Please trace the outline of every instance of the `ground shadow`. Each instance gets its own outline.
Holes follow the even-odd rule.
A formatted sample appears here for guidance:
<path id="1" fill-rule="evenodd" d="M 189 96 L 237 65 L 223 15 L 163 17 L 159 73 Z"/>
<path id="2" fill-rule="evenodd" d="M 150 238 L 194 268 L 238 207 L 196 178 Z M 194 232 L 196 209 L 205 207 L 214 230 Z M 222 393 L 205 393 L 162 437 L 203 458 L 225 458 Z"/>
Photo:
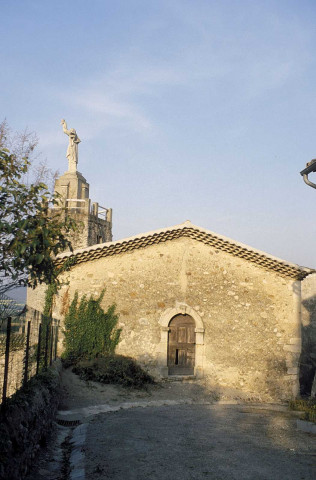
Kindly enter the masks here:
<path id="1" fill-rule="evenodd" d="M 302 304 L 306 311 L 302 316 L 301 332 L 302 344 L 301 352 L 299 360 L 299 372 L 300 394 L 302 396 L 310 396 L 315 393 L 313 390 L 313 384 L 315 379 L 316 367 L 316 295 L 315 295 L 303 301 Z"/>

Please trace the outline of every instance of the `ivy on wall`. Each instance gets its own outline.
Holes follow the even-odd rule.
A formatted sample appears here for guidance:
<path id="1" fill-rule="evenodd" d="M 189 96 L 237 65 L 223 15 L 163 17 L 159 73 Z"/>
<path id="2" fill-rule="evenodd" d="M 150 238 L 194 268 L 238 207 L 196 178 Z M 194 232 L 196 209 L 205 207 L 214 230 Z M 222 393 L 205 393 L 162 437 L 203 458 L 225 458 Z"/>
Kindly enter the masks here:
<path id="1" fill-rule="evenodd" d="M 52 336 L 49 334 L 52 323 L 52 313 L 54 302 L 54 297 L 57 293 L 59 289 L 64 283 L 59 280 L 60 274 L 65 272 L 69 270 L 72 266 L 76 264 L 76 257 L 71 257 L 65 261 L 61 266 L 57 268 L 55 266 L 55 280 L 50 283 L 47 287 L 45 294 L 45 299 L 43 312 L 42 319 L 42 324 L 40 344 L 41 344 L 40 361 L 40 365 L 42 369 L 44 365 L 46 338 L 48 332 L 48 343 L 47 347 L 50 352 L 51 347 L 51 343 L 53 340 Z M 37 348 L 34 354 L 37 355 Z"/>
<path id="2" fill-rule="evenodd" d="M 77 291 L 65 317 L 65 349 L 63 357 L 71 363 L 84 359 L 92 359 L 113 354 L 120 338 L 121 329 L 117 329 L 118 315 L 115 311 L 115 305 L 110 306 L 106 312 L 101 308 L 101 303 L 104 296 L 105 290 L 103 290 L 97 299 L 91 296 L 88 300 L 84 295 L 79 302 Z"/>

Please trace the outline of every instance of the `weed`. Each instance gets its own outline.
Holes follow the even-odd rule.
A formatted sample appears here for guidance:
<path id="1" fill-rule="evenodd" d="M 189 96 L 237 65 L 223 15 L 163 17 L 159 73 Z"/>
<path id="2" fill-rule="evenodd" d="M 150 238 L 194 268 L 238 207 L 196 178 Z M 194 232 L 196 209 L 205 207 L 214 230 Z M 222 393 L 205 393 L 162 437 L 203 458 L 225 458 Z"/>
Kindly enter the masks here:
<path id="1" fill-rule="evenodd" d="M 304 411 L 304 419 L 308 421 L 310 421 L 316 423 L 316 397 L 312 397 L 314 398 L 302 398 L 294 400 L 289 401 L 289 408 L 292 410 Z"/>

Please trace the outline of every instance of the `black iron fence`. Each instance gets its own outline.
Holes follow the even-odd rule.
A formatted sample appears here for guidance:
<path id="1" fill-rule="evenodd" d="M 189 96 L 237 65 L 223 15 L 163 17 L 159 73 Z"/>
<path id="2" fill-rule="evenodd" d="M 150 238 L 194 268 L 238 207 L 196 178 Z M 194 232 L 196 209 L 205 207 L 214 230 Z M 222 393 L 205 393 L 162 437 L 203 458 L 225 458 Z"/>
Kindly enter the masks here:
<path id="1" fill-rule="evenodd" d="M 27 306 L 21 313 L 3 318 L 0 323 L 0 402 L 4 405 L 7 398 L 11 396 L 24 385 L 26 385 L 29 379 L 40 372 L 47 369 L 57 355 L 59 321 L 50 317 L 46 317 L 41 313 Z"/>

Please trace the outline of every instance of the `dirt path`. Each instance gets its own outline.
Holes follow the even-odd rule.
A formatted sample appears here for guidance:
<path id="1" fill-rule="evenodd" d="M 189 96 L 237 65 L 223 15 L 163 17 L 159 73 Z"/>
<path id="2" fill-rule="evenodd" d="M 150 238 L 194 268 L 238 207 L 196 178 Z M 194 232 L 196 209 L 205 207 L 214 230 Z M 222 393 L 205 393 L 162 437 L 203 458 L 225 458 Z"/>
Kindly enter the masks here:
<path id="1" fill-rule="evenodd" d="M 111 406 L 113 406 L 128 402 L 137 402 L 160 401 L 164 400 L 173 401 L 185 400 L 194 402 L 205 403 L 212 403 L 218 399 L 218 393 L 209 390 L 203 381 L 189 381 L 183 382 L 179 381 L 171 382 L 164 382 L 158 385 L 150 385 L 147 390 L 128 389 L 117 385 L 108 385 L 95 382 L 81 380 L 78 376 L 72 373 L 71 369 L 67 369 L 62 372 L 62 377 L 61 382 L 63 394 L 59 407 L 60 412 L 69 410 L 77 412 L 88 407 L 105 404 Z"/>
<path id="2" fill-rule="evenodd" d="M 88 426 L 85 451 L 86 479 L 97 480 L 109 479 L 116 480 L 172 480 L 179 478 L 183 480 L 202 479 L 227 480 L 310 480 L 316 477 L 316 450 L 315 439 L 308 435 L 296 431 L 295 422 L 290 414 L 249 408 L 236 405 L 176 405 L 142 409 L 134 409 L 96 416 Z"/>
<path id="3" fill-rule="evenodd" d="M 217 394 L 207 389 L 203 382 L 189 382 L 185 384 L 181 382 L 166 382 L 161 385 L 150 386 L 148 390 L 127 389 L 116 385 L 105 385 L 94 382 L 83 381 L 69 369 L 61 371 L 61 394 L 58 419 L 63 425 L 56 425 L 48 440 L 48 445 L 42 449 L 40 454 L 35 460 L 34 467 L 25 480 L 64 480 L 67 476 L 64 471 L 68 469 L 66 463 L 71 459 L 67 458 L 68 441 L 77 434 L 76 428 L 69 426 L 78 420 L 85 425 L 101 411 L 114 411 L 135 406 L 145 406 L 154 402 L 158 405 L 183 402 L 193 403 L 195 402 L 212 403 L 217 399 Z M 78 473 L 78 465 L 73 465 L 73 474 Z M 79 452 L 83 446 L 79 444 L 78 448 Z M 84 440 L 80 436 L 80 441 Z"/>
<path id="4" fill-rule="evenodd" d="M 314 436 L 296 430 L 296 417 L 280 406 L 238 404 L 231 399 L 218 401 L 218 392 L 211 392 L 202 382 L 166 382 L 158 386 L 150 387 L 148 391 L 128 390 L 122 387 L 82 381 L 69 370 L 63 373 L 64 399 L 60 407 L 62 414 L 71 419 L 79 415 L 83 423 L 88 422 L 86 427 L 78 430 L 80 440 L 76 449 L 77 470 L 85 479 L 142 480 L 194 479 L 211 478 L 218 480 L 277 479 L 308 480 L 316 476 L 315 462 L 316 448 Z M 84 456 L 81 447 L 80 441 L 84 441 Z"/>
<path id="5" fill-rule="evenodd" d="M 296 430 L 296 417 L 281 406 L 241 404 L 231 398 L 219 399 L 219 392 L 210 391 L 202 381 L 180 382 L 165 382 L 160 385 L 152 386 L 146 391 L 132 390 L 117 386 L 82 381 L 68 369 L 62 372 L 62 393 L 58 418 L 69 422 L 80 420 L 80 427 L 59 427 L 59 438 L 68 436 L 67 448 L 61 447 L 57 440 L 51 446 L 44 462 L 39 462 L 39 469 L 29 479 L 36 480 L 62 480 L 66 479 L 93 480 L 170 480 L 179 477 L 184 480 L 209 478 L 216 480 L 283 480 L 309 480 L 316 477 L 315 461 L 316 457 L 316 437 Z M 65 451 L 70 472 L 67 478 L 65 475 Z M 61 471 L 57 474 L 56 458 L 64 458 L 59 466 Z"/>

